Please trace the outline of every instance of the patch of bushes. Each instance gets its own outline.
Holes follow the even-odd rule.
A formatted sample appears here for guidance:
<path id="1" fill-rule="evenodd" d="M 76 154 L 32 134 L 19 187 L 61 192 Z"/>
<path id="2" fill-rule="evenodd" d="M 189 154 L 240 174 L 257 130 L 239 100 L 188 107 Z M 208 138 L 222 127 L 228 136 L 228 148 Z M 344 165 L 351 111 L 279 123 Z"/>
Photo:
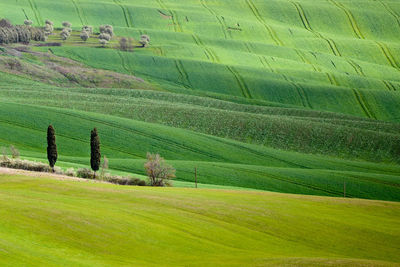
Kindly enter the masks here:
<path id="1" fill-rule="evenodd" d="M 32 40 L 35 41 L 45 41 L 46 37 L 44 29 L 40 28 L 33 27 L 25 25 L 15 25 L 17 26 L 4 27 L 0 27 L 0 44 L 19 43 L 23 43 L 27 44 L 31 42 Z"/>
<path id="2" fill-rule="evenodd" d="M 51 168 L 46 164 L 39 162 L 35 162 L 24 160 L 17 159 L 15 160 L 11 159 L 7 159 L 5 160 L 1 160 L 0 163 L 0 167 L 23 170 L 39 172 L 51 172 Z"/>

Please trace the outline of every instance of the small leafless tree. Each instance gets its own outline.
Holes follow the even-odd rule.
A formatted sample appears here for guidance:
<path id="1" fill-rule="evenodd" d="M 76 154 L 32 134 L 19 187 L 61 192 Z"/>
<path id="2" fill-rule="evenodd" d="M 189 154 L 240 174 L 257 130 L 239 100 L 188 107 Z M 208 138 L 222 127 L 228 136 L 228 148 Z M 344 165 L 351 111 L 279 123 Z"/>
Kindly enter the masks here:
<path id="1" fill-rule="evenodd" d="M 132 38 L 122 37 L 121 39 L 120 37 L 119 44 L 120 50 L 125 51 L 131 51 L 133 49 L 132 40 L 133 42 Z"/>
<path id="2" fill-rule="evenodd" d="M 99 36 L 99 39 L 103 39 L 109 41 L 111 40 L 111 36 L 109 34 L 105 33 L 101 33 Z"/>
<path id="3" fill-rule="evenodd" d="M 70 22 L 66 21 L 64 21 L 63 23 L 62 21 L 62 26 L 65 28 L 71 28 L 72 24 Z"/>
<path id="4" fill-rule="evenodd" d="M 104 179 L 105 173 L 108 170 L 109 166 L 109 162 L 107 157 L 105 155 L 103 158 L 103 162 L 101 166 L 101 178 Z"/>
<path id="5" fill-rule="evenodd" d="M 12 145 L 10 145 L 10 149 L 12 158 L 15 159 L 19 158 L 20 157 L 20 153 L 19 150 Z"/>
<path id="6" fill-rule="evenodd" d="M 158 154 L 147 153 L 147 161 L 144 166 L 146 170 L 150 183 L 151 186 L 170 186 L 172 185 L 171 180 L 176 177 L 175 174 L 176 170 L 171 166 L 165 163 L 165 160 Z"/>
<path id="7" fill-rule="evenodd" d="M 150 41 L 150 37 L 147 35 L 142 35 L 140 40 L 139 43 L 141 43 L 143 47 L 147 47 L 149 45 Z"/>
<path id="8" fill-rule="evenodd" d="M 89 33 L 85 31 L 82 31 L 80 35 L 80 37 L 85 43 L 87 41 L 89 37 Z"/>

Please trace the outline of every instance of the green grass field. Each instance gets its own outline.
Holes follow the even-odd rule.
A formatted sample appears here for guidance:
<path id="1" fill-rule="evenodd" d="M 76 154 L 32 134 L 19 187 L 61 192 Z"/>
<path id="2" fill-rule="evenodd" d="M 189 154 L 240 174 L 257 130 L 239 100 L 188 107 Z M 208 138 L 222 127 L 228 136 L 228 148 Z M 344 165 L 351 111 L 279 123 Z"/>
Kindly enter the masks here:
<path id="1" fill-rule="evenodd" d="M 4 266 L 30 265 L 63 266 L 110 266 L 114 265 L 167 266 L 255 266 L 278 265 L 315 266 L 395 266 L 399 261 L 400 232 L 398 226 L 400 208 L 399 203 L 363 200 L 304 196 L 261 192 L 198 189 L 125 187 L 87 182 L 64 181 L 42 178 L 0 175 L 0 264 Z"/>

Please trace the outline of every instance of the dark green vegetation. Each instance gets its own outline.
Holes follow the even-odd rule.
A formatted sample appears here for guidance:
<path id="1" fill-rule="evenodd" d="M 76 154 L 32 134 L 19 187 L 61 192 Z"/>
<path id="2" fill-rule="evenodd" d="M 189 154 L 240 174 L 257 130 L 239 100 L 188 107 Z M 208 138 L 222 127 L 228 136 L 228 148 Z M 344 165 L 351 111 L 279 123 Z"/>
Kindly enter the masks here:
<path id="1" fill-rule="evenodd" d="M 341 196 L 346 181 L 347 196 L 400 201 L 400 49 L 399 24 L 400 4 L 396 1 L 319 1 L 303 0 L 295 2 L 279 0 L 267 1 L 242 0 L 160 1 L 97 1 L 85 0 L 54 3 L 47 0 L 33 0 L 22 2 L 6 1 L 0 2 L 0 17 L 7 17 L 15 24 L 28 18 L 34 21 L 34 26 L 44 26 L 45 19 L 51 19 L 56 26 L 66 19 L 72 23 L 72 34 L 61 47 L 31 47 L 32 51 L 21 49 L 19 45 L 2 49 L 0 57 L 0 144 L 15 144 L 25 157 L 44 160 L 43 130 L 51 123 L 55 126 L 59 135 L 59 162 L 65 166 L 88 165 L 90 153 L 87 134 L 93 127 L 98 127 L 102 140 L 102 153 L 110 158 L 110 168 L 115 171 L 144 174 L 143 164 L 146 152 L 159 153 L 176 168 L 177 181 L 193 182 L 194 167 L 198 167 L 200 183 L 231 186 L 294 193 Z M 113 24 L 115 35 L 137 38 L 145 34 L 151 36 L 150 46 L 129 52 L 116 49 L 117 39 L 112 40 L 104 49 L 94 37 L 82 42 L 79 32 L 84 25 L 97 25 Z M 59 29 L 48 40 L 60 42 Z"/>
<path id="2" fill-rule="evenodd" d="M 398 224 L 400 209 L 400 203 L 352 199 L 327 198 L 260 192 L 194 189 L 137 187 L 124 187 L 107 184 L 55 180 L 44 178 L 0 175 L 0 265 L 49 266 L 242 266 L 284 266 L 393 266 L 400 261 L 400 234 Z"/>
<path id="3" fill-rule="evenodd" d="M 56 140 L 55 135 L 55 131 L 52 125 L 49 125 L 47 132 L 47 157 L 49 162 L 49 166 L 54 170 L 55 163 L 56 163 L 58 155 L 57 150 Z"/>

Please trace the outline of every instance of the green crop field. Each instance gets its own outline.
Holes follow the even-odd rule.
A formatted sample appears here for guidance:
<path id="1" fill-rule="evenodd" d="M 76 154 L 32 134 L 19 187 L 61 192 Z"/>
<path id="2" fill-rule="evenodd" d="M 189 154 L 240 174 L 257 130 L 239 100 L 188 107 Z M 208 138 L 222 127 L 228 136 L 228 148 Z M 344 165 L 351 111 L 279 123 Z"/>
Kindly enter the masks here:
<path id="1" fill-rule="evenodd" d="M 19 149 L 21 159 L 47 163 L 46 130 L 50 123 L 55 127 L 58 155 L 56 166 L 66 170 L 90 167 L 90 131 L 97 127 L 101 143 L 101 154 L 109 159 L 109 172 L 113 175 L 146 179 L 145 165 L 147 152 L 158 153 L 177 170 L 173 188 L 120 186 L 84 180 L 70 181 L 35 175 L 29 177 L 0 168 L 0 266 L 364 266 L 398 266 L 400 258 L 400 1 L 396 0 L 23 0 L 0 0 L 0 152 L 11 153 L 11 145 Z M 54 21 L 54 30 L 45 41 L 32 41 L 28 44 L 6 42 L 21 33 L 43 31 L 26 27 L 44 27 L 46 20 Z M 99 44 L 100 25 L 113 25 L 114 35 L 106 45 Z M 63 21 L 71 22 L 70 36 L 64 41 L 60 36 Z M 86 42 L 81 40 L 81 30 L 86 24 L 94 27 Z M 5 28 L 4 18 L 16 26 L 30 19 L 33 26 Z M 119 42 L 123 36 L 132 41 L 131 49 L 120 49 Z M 142 34 L 150 37 L 150 45 L 141 47 Z"/>
<path id="2" fill-rule="evenodd" d="M 400 203 L 364 200 L 302 196 L 263 192 L 169 188 L 141 188 L 30 177 L 0 175 L 0 262 L 2 266 L 30 265 L 53 266 L 202 266 L 264 266 L 268 265 L 313 266 L 393 266 L 400 261 L 400 234 L 398 224 L 400 209 Z"/>

